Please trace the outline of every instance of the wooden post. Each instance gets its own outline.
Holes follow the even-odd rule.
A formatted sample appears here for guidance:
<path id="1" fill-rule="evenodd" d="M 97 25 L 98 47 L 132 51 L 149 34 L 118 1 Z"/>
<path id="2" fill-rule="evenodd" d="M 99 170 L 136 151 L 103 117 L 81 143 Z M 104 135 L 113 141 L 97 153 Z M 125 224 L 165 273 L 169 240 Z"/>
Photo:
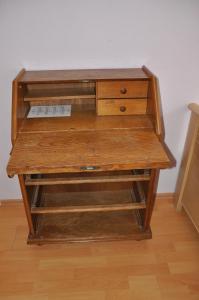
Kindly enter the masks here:
<path id="1" fill-rule="evenodd" d="M 23 199 L 23 200 L 25 211 L 27 218 L 28 223 L 30 232 L 33 236 L 35 232 L 34 229 L 33 225 L 32 220 L 30 209 L 30 205 L 28 199 L 28 195 L 26 189 L 24 178 L 24 176 L 22 175 L 18 175 L 21 191 Z"/>
<path id="2" fill-rule="evenodd" d="M 147 197 L 146 204 L 146 210 L 144 222 L 144 226 L 145 230 L 149 229 L 150 223 L 151 218 L 155 201 L 157 188 L 159 176 L 159 169 L 152 169 L 151 174 L 151 178 L 149 184 Z"/>

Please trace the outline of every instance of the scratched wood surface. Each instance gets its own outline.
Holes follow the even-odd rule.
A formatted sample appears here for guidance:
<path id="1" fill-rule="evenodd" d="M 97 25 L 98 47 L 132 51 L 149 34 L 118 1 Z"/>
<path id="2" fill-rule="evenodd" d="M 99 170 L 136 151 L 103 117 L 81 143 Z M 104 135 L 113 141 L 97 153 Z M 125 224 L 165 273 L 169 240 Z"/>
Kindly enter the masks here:
<path id="1" fill-rule="evenodd" d="M 131 116 L 114 116 L 114 118 L 111 116 L 97 116 L 95 112 L 91 111 L 80 112 L 78 111 L 73 111 L 70 118 L 41 118 L 25 119 L 20 131 L 23 132 L 40 132 L 44 131 L 48 132 L 57 131 L 80 130 L 78 131 L 87 130 L 104 130 L 113 129 L 111 130 L 118 129 L 133 129 L 137 130 L 142 129 L 148 130 L 149 129 L 153 130 L 153 125 L 150 116 L 146 115 L 138 116 L 137 115 Z"/>
<path id="2" fill-rule="evenodd" d="M 97 131 L 74 131 L 50 133 L 34 133 L 24 134 L 20 133 L 16 142 L 9 161 L 7 169 L 8 175 L 18 174 L 41 173 L 75 172 L 80 171 L 82 167 L 90 166 L 95 168 L 100 171 L 111 170 L 124 170 L 138 168 L 165 168 L 173 166 L 165 151 L 154 132 L 141 130 L 137 131 L 131 130 L 117 130 Z"/>
<path id="3" fill-rule="evenodd" d="M 100 115 L 142 115 L 146 114 L 147 100 L 143 98 L 139 98 L 141 99 L 101 99 L 97 101 L 97 114 Z"/>
<path id="4" fill-rule="evenodd" d="M 153 240 L 105 242 L 78 244 L 44 245 L 40 247 L 26 245 L 27 231 L 27 225 L 22 202 L 13 202 L 5 201 L 1 203 L 0 212 L 0 300 L 53 300 L 57 299 L 84 300 L 124 300 L 144 300 L 148 299 L 169 300 L 199 300 L 199 242 L 198 235 L 185 213 L 176 213 L 171 198 L 163 199 L 156 201 L 152 222 Z"/>

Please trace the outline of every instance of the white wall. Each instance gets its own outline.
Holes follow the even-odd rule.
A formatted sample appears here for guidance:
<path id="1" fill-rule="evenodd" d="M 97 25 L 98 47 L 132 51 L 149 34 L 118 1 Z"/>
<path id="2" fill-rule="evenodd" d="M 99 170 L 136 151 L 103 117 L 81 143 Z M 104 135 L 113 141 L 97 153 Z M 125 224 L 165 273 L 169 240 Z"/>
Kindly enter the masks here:
<path id="1" fill-rule="evenodd" d="M 186 107 L 189 101 L 199 101 L 199 0 L 124 0 L 120 1 L 106 0 L 55 0 L 33 0 L 0 0 L 0 132 L 0 198 L 16 198 L 21 197 L 16 179 L 8 179 L 5 170 L 11 147 L 10 140 L 11 92 L 11 81 L 22 67 L 29 69 L 99 68 L 139 67 L 144 64 L 150 68 L 159 78 L 166 133 L 166 141 L 179 163 L 182 152 L 189 113 Z M 159 184 L 159 192 L 170 192 L 174 191 L 178 168 L 162 172 Z"/>

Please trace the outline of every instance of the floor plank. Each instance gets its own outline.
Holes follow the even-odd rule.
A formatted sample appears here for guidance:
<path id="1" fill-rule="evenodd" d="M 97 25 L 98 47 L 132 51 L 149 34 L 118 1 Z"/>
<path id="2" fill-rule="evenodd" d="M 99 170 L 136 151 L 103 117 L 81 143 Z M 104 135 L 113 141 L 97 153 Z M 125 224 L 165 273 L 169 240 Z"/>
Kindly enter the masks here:
<path id="1" fill-rule="evenodd" d="M 182 299 L 199 300 L 199 238 L 198 234 L 184 212 L 178 214 L 173 207 L 172 199 L 168 197 L 157 200 L 152 220 L 153 237 L 151 240 L 70 244 L 58 244 L 38 246 L 26 244 L 27 232 L 27 225 L 22 203 L 14 201 L 2 201 L 0 208 L 0 300 L 21 300 L 25 299 L 38 300 L 70 299 L 75 300 L 106 300 L 133 299 L 137 300 L 146 299 L 175 300 Z"/>

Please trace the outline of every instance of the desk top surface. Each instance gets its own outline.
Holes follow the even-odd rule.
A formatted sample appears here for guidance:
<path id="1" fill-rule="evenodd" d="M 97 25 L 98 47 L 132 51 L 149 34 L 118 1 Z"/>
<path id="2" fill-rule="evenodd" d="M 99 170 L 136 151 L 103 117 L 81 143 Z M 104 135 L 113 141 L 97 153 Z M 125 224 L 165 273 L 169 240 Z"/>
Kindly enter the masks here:
<path id="1" fill-rule="evenodd" d="M 26 133 L 30 132 L 33 133 L 45 132 L 50 133 L 50 132 L 67 131 L 79 131 L 92 130 L 96 131 L 101 130 L 130 129 L 138 130 L 142 129 L 149 130 L 153 130 L 153 124 L 150 116 L 146 115 L 124 116 L 96 116 L 96 113 L 92 111 L 81 112 L 81 111 L 72 112 L 70 117 L 43 118 L 25 118 L 20 131 Z"/>
<path id="2" fill-rule="evenodd" d="M 140 68 L 129 68 L 125 69 L 92 69 L 70 70 L 49 70 L 29 71 L 25 71 L 22 75 L 18 80 L 23 83 L 40 83 L 49 82 L 70 81 L 94 80 L 115 80 L 120 79 L 124 80 L 131 79 L 141 79 L 145 80 L 149 78 L 144 71 Z"/>
<path id="3" fill-rule="evenodd" d="M 161 143 L 158 138 L 152 130 L 113 129 L 115 130 L 83 131 L 46 132 L 34 133 L 19 133 L 18 137 L 15 144 L 8 164 L 7 171 L 8 175 L 12 176 L 16 174 L 50 173 L 73 172 L 80 172 L 82 167 L 96 167 L 98 171 L 117 170 L 122 170 L 144 168 L 165 168 L 173 166 L 164 147 Z"/>

